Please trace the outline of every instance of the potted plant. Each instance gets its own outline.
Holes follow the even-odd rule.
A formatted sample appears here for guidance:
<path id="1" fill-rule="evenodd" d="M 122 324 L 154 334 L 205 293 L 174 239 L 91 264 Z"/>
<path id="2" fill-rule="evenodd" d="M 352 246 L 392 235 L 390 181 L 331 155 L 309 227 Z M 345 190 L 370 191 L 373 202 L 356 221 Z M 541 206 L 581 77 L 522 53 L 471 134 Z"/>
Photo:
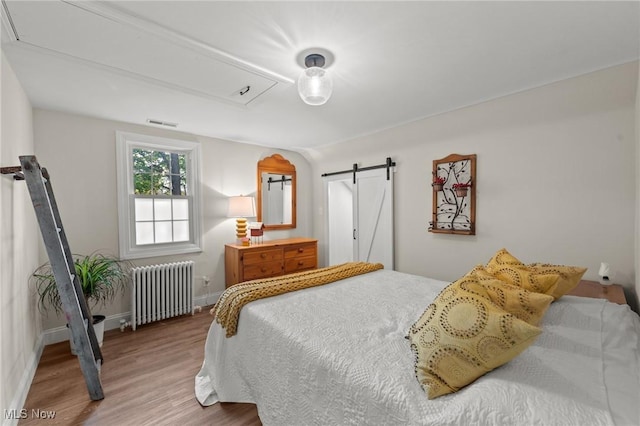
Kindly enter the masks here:
<path id="1" fill-rule="evenodd" d="M 445 182 L 445 178 L 440 176 L 435 176 L 432 185 L 434 191 L 441 191 Z"/>
<path id="2" fill-rule="evenodd" d="M 75 270 L 84 294 L 90 314 L 92 306 L 100 305 L 105 306 L 108 301 L 112 301 L 116 295 L 124 290 L 130 278 L 129 271 L 129 265 L 112 256 L 99 253 L 94 253 L 89 255 L 74 255 Z M 63 312 L 62 303 L 50 263 L 44 263 L 32 274 L 32 279 L 35 283 L 38 299 L 38 307 L 44 311 L 50 306 L 58 315 Z M 105 315 L 92 315 L 93 323 L 98 342 L 102 347 Z M 74 354 L 73 339 L 70 339 L 72 350 Z"/>
<path id="3" fill-rule="evenodd" d="M 453 190 L 455 191 L 456 195 L 460 197 L 465 197 L 467 194 L 469 186 L 470 188 L 471 186 L 471 182 L 466 182 L 468 183 L 456 183 L 452 185 Z"/>

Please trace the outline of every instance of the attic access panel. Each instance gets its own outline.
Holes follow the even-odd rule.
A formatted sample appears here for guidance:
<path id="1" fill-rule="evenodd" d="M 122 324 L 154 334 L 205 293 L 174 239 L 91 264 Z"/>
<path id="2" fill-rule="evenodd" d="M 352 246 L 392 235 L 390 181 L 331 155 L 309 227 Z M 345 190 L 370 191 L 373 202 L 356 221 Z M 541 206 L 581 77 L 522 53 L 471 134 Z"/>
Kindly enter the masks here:
<path id="1" fill-rule="evenodd" d="M 13 24 L 17 44 L 37 49 L 73 60 L 81 60 L 99 68 L 127 75 L 133 78 L 217 100 L 243 105 L 247 104 L 279 83 L 288 82 L 282 77 L 254 67 L 219 51 L 212 47 L 172 32 L 167 29 L 100 4 L 91 2 L 74 4 L 58 1 L 42 2 L 7 2 L 6 8 Z"/>

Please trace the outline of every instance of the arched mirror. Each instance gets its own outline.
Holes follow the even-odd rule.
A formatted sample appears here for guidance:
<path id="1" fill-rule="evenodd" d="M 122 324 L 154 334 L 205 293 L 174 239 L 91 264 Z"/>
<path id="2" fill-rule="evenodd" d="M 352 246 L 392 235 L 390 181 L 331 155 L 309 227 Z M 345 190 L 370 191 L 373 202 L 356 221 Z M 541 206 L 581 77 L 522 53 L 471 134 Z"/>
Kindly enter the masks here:
<path id="1" fill-rule="evenodd" d="M 258 162 L 257 173 L 258 202 L 257 209 L 257 221 L 263 223 L 266 230 L 296 228 L 296 173 L 295 166 L 279 154 L 274 154 Z"/>

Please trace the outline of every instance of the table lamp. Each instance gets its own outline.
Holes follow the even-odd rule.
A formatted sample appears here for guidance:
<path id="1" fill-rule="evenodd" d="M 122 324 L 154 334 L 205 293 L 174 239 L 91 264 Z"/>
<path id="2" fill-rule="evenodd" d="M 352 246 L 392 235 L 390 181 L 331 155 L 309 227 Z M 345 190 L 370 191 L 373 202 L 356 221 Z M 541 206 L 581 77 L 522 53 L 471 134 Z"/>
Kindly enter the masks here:
<path id="1" fill-rule="evenodd" d="M 609 284 L 609 277 L 611 270 L 610 266 L 608 263 L 602 262 L 599 269 L 598 275 L 601 277 L 600 282 L 602 284 Z"/>
<path id="2" fill-rule="evenodd" d="M 254 198 L 249 196 L 241 196 L 233 196 L 229 198 L 228 217 L 236 218 L 236 232 L 237 242 L 247 237 L 247 217 L 255 217 L 256 215 Z"/>

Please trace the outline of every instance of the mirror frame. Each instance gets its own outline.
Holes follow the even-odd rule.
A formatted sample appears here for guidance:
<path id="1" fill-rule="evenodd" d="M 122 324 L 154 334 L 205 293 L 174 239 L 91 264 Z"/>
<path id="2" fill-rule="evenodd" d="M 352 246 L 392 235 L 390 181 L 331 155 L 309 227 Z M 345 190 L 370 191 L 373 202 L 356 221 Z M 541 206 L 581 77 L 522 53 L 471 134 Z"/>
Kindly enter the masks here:
<path id="1" fill-rule="evenodd" d="M 274 154 L 257 162 L 257 221 L 262 223 L 262 173 L 271 173 L 292 176 L 292 201 L 291 224 L 268 224 L 264 223 L 264 230 L 291 229 L 296 228 L 296 196 L 297 192 L 296 171 L 295 166 L 279 154 Z"/>

